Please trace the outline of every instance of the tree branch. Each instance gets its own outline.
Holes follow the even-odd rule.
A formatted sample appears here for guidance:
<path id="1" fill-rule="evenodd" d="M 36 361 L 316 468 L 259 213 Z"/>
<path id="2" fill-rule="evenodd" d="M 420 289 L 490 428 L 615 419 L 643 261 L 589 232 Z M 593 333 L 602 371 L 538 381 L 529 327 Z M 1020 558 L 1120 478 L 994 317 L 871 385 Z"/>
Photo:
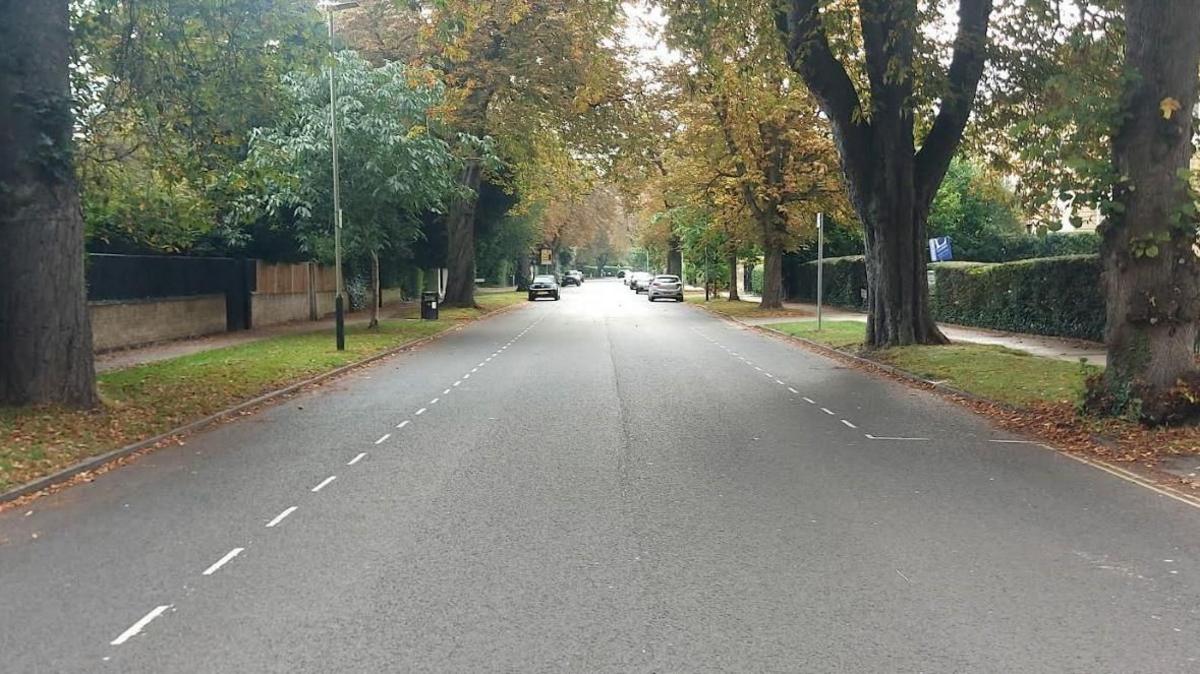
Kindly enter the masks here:
<path id="1" fill-rule="evenodd" d="M 972 110 L 979 81 L 982 75 L 986 58 L 987 30 L 993 6 L 992 0 L 960 0 L 958 31 L 955 40 L 953 57 L 949 68 L 947 92 L 941 102 L 939 112 L 916 157 L 916 190 L 919 203 L 930 204 L 958 146 Z"/>
<path id="2" fill-rule="evenodd" d="M 776 26 L 784 39 L 790 67 L 800 75 L 832 123 L 836 140 L 842 149 L 843 164 L 854 179 L 859 180 L 866 169 L 861 165 L 869 143 L 871 127 L 861 116 L 861 100 L 846 70 L 833 54 L 819 14 L 819 0 L 793 0 L 777 4 L 775 14 Z"/>

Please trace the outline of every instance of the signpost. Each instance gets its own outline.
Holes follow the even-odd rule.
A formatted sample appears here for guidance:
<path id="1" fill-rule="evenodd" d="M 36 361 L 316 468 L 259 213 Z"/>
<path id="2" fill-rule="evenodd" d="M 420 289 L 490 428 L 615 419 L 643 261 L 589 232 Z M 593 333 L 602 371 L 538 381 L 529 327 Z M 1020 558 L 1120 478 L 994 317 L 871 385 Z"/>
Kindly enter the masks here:
<path id="1" fill-rule="evenodd" d="M 816 296 L 818 332 L 822 330 L 823 276 L 823 266 L 824 220 L 823 213 L 817 213 L 817 220 L 818 240 L 817 263 L 817 285 Z"/>

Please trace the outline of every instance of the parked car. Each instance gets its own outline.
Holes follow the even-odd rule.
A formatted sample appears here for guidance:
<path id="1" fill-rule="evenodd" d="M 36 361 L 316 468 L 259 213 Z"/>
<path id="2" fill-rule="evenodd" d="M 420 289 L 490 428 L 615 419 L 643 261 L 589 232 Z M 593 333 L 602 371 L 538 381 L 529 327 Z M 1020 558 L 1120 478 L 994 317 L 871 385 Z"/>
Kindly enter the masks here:
<path id="1" fill-rule="evenodd" d="M 534 277 L 529 287 L 528 294 L 528 300 L 533 301 L 539 297 L 551 297 L 556 301 L 560 299 L 560 290 L 559 285 L 553 275 L 539 275 Z"/>
<path id="2" fill-rule="evenodd" d="M 567 274 L 575 279 L 580 286 L 584 282 L 585 276 L 583 272 L 579 270 L 572 270 Z"/>
<path id="3" fill-rule="evenodd" d="M 657 299 L 664 298 L 674 299 L 678 302 L 684 302 L 683 288 L 683 284 L 680 277 L 672 275 L 657 275 L 649 283 L 647 290 L 648 300 L 652 302 Z"/>
<path id="4" fill-rule="evenodd" d="M 562 275 L 561 284 L 562 287 L 570 286 L 572 285 L 577 286 L 581 285 L 581 281 L 570 272 L 567 272 Z"/>
<path id="5" fill-rule="evenodd" d="M 654 277 L 654 275 L 648 272 L 634 272 L 630 284 L 635 293 L 640 294 L 645 291 L 646 291 L 650 282 Z"/>
<path id="6" fill-rule="evenodd" d="M 629 280 L 632 273 L 630 270 L 623 269 L 618 271 L 616 277 L 622 280 L 623 285 L 628 285 Z"/>

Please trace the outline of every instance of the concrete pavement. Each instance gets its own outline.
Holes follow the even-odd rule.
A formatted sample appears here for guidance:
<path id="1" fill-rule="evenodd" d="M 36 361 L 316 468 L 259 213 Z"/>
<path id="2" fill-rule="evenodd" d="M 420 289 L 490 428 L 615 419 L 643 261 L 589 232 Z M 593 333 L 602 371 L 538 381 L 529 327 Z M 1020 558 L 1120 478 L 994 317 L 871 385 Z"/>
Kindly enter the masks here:
<path id="1" fill-rule="evenodd" d="M 237 423 L 222 426 L 80 486 L 0 517 L 0 660 L 5 671 L 222 672 L 438 671 L 1181 672 L 1199 668 L 1200 514 L 1190 507 L 1005 434 L 942 399 L 855 370 L 679 304 L 647 302 L 615 282 L 590 281 L 551 301 L 501 315 Z"/>

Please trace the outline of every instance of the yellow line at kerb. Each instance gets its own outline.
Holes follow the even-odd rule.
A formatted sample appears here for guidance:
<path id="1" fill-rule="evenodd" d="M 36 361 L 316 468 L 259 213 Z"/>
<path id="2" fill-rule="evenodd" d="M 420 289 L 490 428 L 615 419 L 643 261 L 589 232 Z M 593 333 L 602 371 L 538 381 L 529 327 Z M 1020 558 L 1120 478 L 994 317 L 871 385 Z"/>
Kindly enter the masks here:
<path id="1" fill-rule="evenodd" d="M 1161 487 L 1129 471 L 1084 457 L 1058 450 L 1053 450 L 1058 453 L 1071 459 L 1103 471 L 1128 482 L 1135 484 L 1194 508 L 1200 509 L 1200 501 L 1189 495 Z M 1042 445 L 1050 449 L 1054 448 L 1047 445 Z"/>

